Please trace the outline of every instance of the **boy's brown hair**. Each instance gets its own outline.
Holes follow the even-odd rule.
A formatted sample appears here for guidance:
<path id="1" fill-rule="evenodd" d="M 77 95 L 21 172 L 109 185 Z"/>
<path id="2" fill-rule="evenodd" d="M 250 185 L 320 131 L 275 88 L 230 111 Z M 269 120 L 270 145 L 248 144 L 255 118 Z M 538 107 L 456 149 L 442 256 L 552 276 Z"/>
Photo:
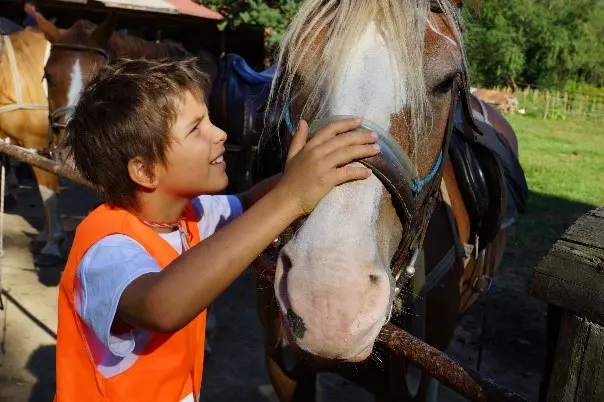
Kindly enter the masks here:
<path id="1" fill-rule="evenodd" d="M 177 106 L 188 90 L 201 103 L 208 98 L 210 84 L 208 76 L 199 70 L 196 58 L 182 60 L 138 60 L 120 59 L 103 66 L 95 73 L 82 93 L 67 124 L 67 133 L 64 144 L 77 169 L 88 181 L 97 186 L 108 205 L 132 210 L 137 208 L 137 185 L 131 180 L 127 169 L 128 163 L 132 158 L 141 157 L 149 167 L 155 162 L 165 163 L 166 154 L 171 142 L 170 131 L 177 118 Z"/>

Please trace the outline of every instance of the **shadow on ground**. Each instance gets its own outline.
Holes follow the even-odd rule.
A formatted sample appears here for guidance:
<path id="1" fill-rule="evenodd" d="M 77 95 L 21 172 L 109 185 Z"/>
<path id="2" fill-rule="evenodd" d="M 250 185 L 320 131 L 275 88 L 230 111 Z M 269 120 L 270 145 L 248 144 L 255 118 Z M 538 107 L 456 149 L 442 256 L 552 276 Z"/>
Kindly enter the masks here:
<path id="1" fill-rule="evenodd" d="M 447 352 L 453 357 L 475 368 L 479 349 L 482 345 L 481 373 L 532 401 L 536 401 L 545 355 L 545 304 L 527 295 L 524 289 L 533 268 L 561 235 L 576 219 L 594 206 L 532 192 L 527 213 L 521 216 L 510 238 L 501 269 L 496 278 L 492 291 L 483 298 L 485 303 L 478 302 L 461 318 Z M 259 402 L 268 400 L 266 395 L 270 392 L 269 381 L 264 365 L 262 333 L 255 309 L 252 274 L 247 272 L 214 303 L 218 321 L 218 330 L 211 344 L 213 352 L 206 360 L 201 401 L 205 402 L 218 401 Z M 30 355 L 27 369 L 38 379 L 28 401 L 51 401 L 54 394 L 54 371 L 55 351 L 53 346 L 42 346 Z M 345 397 L 351 401 L 372 400 L 347 382 L 331 376 L 328 381 L 324 381 L 325 401 L 338 401 Z M 95 200 L 80 202 L 71 198 L 80 194 L 81 189 L 64 191 L 64 198 L 68 204 L 63 210 L 70 220 L 75 216 L 83 216 Z M 57 286 L 60 270 L 52 274 L 46 269 L 38 270 L 39 281 L 46 286 Z M 32 218 L 25 213 L 35 206 L 23 205 L 16 211 L 37 228 L 41 228 L 41 214 L 36 213 Z M 457 400 L 453 393 L 444 391 L 441 400 Z"/>

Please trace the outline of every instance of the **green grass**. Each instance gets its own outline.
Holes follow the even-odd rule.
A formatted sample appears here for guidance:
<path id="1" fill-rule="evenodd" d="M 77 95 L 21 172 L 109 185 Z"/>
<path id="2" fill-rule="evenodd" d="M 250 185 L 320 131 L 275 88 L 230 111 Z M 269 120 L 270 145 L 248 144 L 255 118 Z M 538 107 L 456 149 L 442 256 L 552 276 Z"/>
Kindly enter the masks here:
<path id="1" fill-rule="evenodd" d="M 517 115 L 506 116 L 518 135 L 520 158 L 531 190 L 539 193 L 600 206 L 604 206 L 604 122 L 576 121 L 578 120 L 554 121 L 522 117 Z"/>
<path id="2" fill-rule="evenodd" d="M 513 265 L 527 277 L 543 255 L 550 249 L 552 245 L 579 216 L 596 207 L 604 206 L 604 123 L 586 120 L 569 119 L 561 121 L 545 120 L 518 115 L 506 115 L 518 136 L 520 158 L 526 177 L 530 192 L 527 213 L 521 216 L 509 241 L 507 264 Z"/>

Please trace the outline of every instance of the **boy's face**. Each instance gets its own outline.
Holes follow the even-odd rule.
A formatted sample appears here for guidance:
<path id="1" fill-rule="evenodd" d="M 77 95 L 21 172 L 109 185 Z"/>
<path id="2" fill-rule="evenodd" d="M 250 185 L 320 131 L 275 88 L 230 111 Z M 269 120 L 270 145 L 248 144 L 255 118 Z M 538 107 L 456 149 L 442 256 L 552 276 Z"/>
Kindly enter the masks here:
<path id="1" fill-rule="evenodd" d="M 216 193 L 224 190 L 228 184 L 228 178 L 226 174 L 226 164 L 223 158 L 225 150 L 224 143 L 227 137 L 226 133 L 211 123 L 206 105 L 197 101 L 190 92 L 186 92 L 184 101 L 177 105 L 177 117 L 171 132 L 172 143 L 167 152 L 167 164 L 162 170 L 158 186 L 171 195 L 181 197 L 192 198 L 205 193 Z"/>

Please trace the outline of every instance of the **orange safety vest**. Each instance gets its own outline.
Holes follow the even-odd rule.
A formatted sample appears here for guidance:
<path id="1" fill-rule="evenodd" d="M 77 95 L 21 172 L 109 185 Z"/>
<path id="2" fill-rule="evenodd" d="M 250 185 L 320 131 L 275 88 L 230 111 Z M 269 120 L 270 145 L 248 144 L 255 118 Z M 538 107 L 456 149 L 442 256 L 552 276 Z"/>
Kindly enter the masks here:
<path id="1" fill-rule="evenodd" d="M 198 397 L 202 379 L 206 318 L 206 310 L 180 330 L 171 334 L 153 333 L 149 343 L 133 365 L 125 371 L 110 378 L 104 378 L 97 370 L 87 346 L 83 328 L 86 324 L 78 314 L 74 299 L 74 289 L 77 267 L 87 250 L 100 239 L 113 234 L 123 234 L 137 241 L 158 263 L 162 269 L 179 255 L 172 246 L 132 214 L 122 209 L 112 209 L 105 205 L 101 205 L 85 218 L 77 228 L 74 242 L 60 283 L 58 303 L 58 335 L 56 351 L 56 387 L 55 402 L 95 401 L 144 402 L 178 402 L 192 392 L 196 401 Z M 190 247 L 201 241 L 193 207 L 189 204 L 184 213 L 188 229 Z"/>

